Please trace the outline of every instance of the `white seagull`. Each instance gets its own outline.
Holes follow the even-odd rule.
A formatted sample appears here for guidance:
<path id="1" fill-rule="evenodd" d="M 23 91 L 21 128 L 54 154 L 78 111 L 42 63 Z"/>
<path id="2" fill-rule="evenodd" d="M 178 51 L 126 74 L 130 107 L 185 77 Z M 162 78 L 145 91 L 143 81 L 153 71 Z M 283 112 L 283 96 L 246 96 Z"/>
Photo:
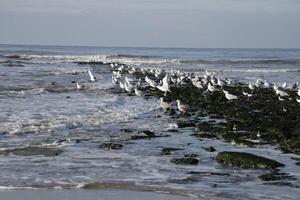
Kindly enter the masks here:
<path id="1" fill-rule="evenodd" d="M 90 77 L 90 81 L 93 82 L 97 81 L 96 80 L 96 79 L 92 73 L 90 69 L 88 69 L 88 73 Z"/>
<path id="2" fill-rule="evenodd" d="M 252 94 L 242 91 L 244 92 L 241 93 L 245 96 L 252 97 Z"/>
<path id="3" fill-rule="evenodd" d="M 134 90 L 134 86 L 131 84 L 127 82 L 125 82 L 125 89 L 128 93 L 132 93 Z"/>
<path id="4" fill-rule="evenodd" d="M 157 84 L 154 80 L 150 79 L 147 75 L 145 78 L 145 80 L 151 87 L 156 88 Z"/>
<path id="5" fill-rule="evenodd" d="M 156 86 L 158 89 L 164 92 L 170 92 L 171 94 L 171 92 L 168 85 L 163 84 L 162 86 Z"/>
<path id="6" fill-rule="evenodd" d="M 219 87 L 224 87 L 226 85 L 224 81 L 219 78 L 217 78 L 217 85 L 221 86 Z"/>
<path id="7" fill-rule="evenodd" d="M 226 99 L 227 99 L 231 101 L 231 100 L 235 100 L 239 98 L 235 95 L 229 93 L 228 91 L 224 90 L 222 91 L 224 92 Z"/>
<path id="8" fill-rule="evenodd" d="M 84 88 L 84 85 L 83 85 L 78 82 L 76 82 L 76 86 L 77 90 L 80 90 Z"/>
<path id="9" fill-rule="evenodd" d="M 167 110 L 172 108 L 171 104 L 163 100 L 165 99 L 162 97 L 160 99 L 160 104 L 161 108 L 165 111 L 167 111 Z"/>
<path id="10" fill-rule="evenodd" d="M 178 109 L 179 111 L 185 114 L 188 113 L 189 107 L 189 106 L 185 104 L 181 104 L 181 102 L 178 98 L 178 100 L 176 100 Z"/>
<path id="11" fill-rule="evenodd" d="M 202 85 L 201 81 L 194 81 L 192 82 L 194 86 L 200 89 L 204 89 L 203 85 Z"/>
<path id="12" fill-rule="evenodd" d="M 208 89 L 211 93 L 212 92 L 218 91 L 218 89 L 214 86 L 209 83 L 208 84 Z"/>
<path id="13" fill-rule="evenodd" d="M 136 88 L 134 89 L 136 96 L 144 96 L 144 92 L 143 91 L 138 89 L 139 88 Z"/>
<path id="14" fill-rule="evenodd" d="M 254 84 L 253 84 L 250 82 L 248 86 L 248 87 L 250 90 L 254 90 L 255 88 Z"/>

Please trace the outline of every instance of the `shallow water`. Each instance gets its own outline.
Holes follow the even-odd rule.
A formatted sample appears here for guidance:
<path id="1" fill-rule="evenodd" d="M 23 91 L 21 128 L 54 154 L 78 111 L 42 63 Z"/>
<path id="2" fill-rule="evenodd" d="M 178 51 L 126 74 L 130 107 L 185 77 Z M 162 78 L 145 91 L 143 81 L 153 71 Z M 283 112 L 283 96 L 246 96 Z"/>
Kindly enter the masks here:
<path id="1" fill-rule="evenodd" d="M 175 191 L 184 191 L 188 194 L 201 197 L 209 194 L 212 199 L 232 198 L 237 199 L 297 199 L 300 194 L 300 170 L 292 158 L 297 156 L 290 154 L 283 154 L 275 147 L 265 146 L 258 148 L 249 148 L 233 145 L 217 140 L 210 139 L 198 140 L 191 136 L 194 130 L 186 128 L 173 133 L 167 130 L 176 128 L 176 119 L 166 115 L 160 110 L 158 100 L 153 97 L 144 98 L 116 93 L 112 88 L 110 66 L 98 64 L 77 64 L 77 62 L 115 62 L 150 67 L 177 68 L 202 73 L 205 69 L 246 81 L 258 78 L 281 83 L 286 81 L 291 84 L 300 80 L 300 50 L 242 50 L 210 49 L 157 49 L 135 48 L 58 47 L 36 46 L 14 46 L 0 45 L 0 52 L 0 139 L 0 150 L 11 149 L 32 145 L 44 147 L 53 147 L 64 151 L 57 157 L 34 156 L 0 155 L 0 185 L 2 189 L 17 188 L 75 188 L 88 183 L 98 183 L 123 184 L 134 183 L 138 191 L 140 186 L 169 189 L 171 193 Z M 259 175 L 269 172 L 261 170 L 240 170 L 219 165 L 213 159 L 217 153 L 206 152 L 203 147 L 214 146 L 218 151 L 229 150 L 238 150 L 250 152 L 274 159 L 287 165 L 280 171 L 288 174 L 291 178 L 278 182 L 264 182 L 258 179 Z M 173 157 L 178 157 L 192 153 L 199 154 L 200 163 L 195 166 L 184 166 L 172 164 L 169 160 Z M 130 140 L 131 136 L 142 130 L 150 130 L 156 133 L 170 136 L 146 140 Z M 120 150 L 107 150 L 98 148 L 100 144 L 111 140 L 121 143 L 125 146 Z M 171 156 L 161 156 L 160 152 L 163 147 L 173 147 L 185 149 L 176 152 Z M 97 78 L 97 82 L 89 82 L 87 70 L 91 68 Z M 86 86 L 83 90 L 77 90 L 74 81 L 81 82 Z M 133 131 L 121 131 L 125 129 Z"/>

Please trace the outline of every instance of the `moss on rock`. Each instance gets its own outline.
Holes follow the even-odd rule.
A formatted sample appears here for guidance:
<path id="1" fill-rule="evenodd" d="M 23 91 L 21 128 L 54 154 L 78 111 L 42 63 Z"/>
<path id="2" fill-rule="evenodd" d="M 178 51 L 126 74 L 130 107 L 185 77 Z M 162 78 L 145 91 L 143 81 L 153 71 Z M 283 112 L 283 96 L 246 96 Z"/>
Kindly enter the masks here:
<path id="1" fill-rule="evenodd" d="M 283 167 L 284 165 L 283 164 L 273 160 L 259 156 L 253 154 L 242 152 L 234 152 L 224 151 L 217 154 L 216 160 L 218 163 L 225 164 L 225 165 L 237 167 L 249 169 L 274 169 L 278 167 Z"/>

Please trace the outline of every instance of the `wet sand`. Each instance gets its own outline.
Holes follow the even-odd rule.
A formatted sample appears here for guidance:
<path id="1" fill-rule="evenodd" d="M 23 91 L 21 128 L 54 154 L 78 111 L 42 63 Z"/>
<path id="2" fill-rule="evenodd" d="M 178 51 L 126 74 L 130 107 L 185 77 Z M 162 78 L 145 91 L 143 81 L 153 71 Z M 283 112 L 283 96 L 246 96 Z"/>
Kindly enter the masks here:
<path id="1" fill-rule="evenodd" d="M 0 190 L 0 199 L 7 200 L 56 200 L 60 199 L 67 200 L 83 200 L 83 199 L 87 200 L 91 199 L 96 200 L 141 200 L 139 199 L 148 200 L 194 200 L 199 198 L 197 198 L 175 195 L 155 193 L 153 192 L 145 192 L 122 190 L 111 189 L 99 190 L 84 190 L 80 189 L 76 190 L 36 190 Z"/>

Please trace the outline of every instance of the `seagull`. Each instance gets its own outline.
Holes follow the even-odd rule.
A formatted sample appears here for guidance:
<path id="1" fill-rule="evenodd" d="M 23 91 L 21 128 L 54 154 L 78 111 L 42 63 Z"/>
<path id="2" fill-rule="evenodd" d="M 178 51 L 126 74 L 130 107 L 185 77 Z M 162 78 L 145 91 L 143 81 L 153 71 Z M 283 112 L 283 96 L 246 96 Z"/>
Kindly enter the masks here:
<path id="1" fill-rule="evenodd" d="M 134 90 L 134 86 L 131 84 L 127 82 L 125 82 L 125 89 L 128 93 L 132 93 Z"/>
<path id="2" fill-rule="evenodd" d="M 211 80 L 212 85 L 215 85 L 213 86 L 217 85 L 217 82 L 215 77 L 213 75 L 210 80 Z"/>
<path id="3" fill-rule="evenodd" d="M 252 97 L 253 94 L 249 94 L 249 93 L 243 91 L 242 94 L 245 96 Z"/>
<path id="4" fill-rule="evenodd" d="M 273 88 L 276 94 L 282 97 L 287 96 L 288 96 L 288 93 L 285 92 L 279 89 L 276 84 L 273 86 Z"/>
<path id="5" fill-rule="evenodd" d="M 287 96 L 289 95 L 285 92 L 278 89 L 275 91 L 277 95 L 281 96 L 282 97 Z"/>
<path id="6" fill-rule="evenodd" d="M 202 85 L 201 81 L 194 81 L 192 82 L 194 86 L 200 89 L 204 89 L 203 85 Z"/>
<path id="7" fill-rule="evenodd" d="M 224 87 L 226 85 L 224 81 L 219 78 L 217 78 L 217 85 L 221 86 L 219 87 Z"/>
<path id="8" fill-rule="evenodd" d="M 232 84 L 232 80 L 227 78 L 224 79 L 224 81 L 228 84 L 226 85 L 231 85 Z"/>
<path id="9" fill-rule="evenodd" d="M 150 79 L 147 75 L 145 78 L 145 80 L 151 87 L 156 88 L 157 84 L 154 80 Z"/>
<path id="10" fill-rule="evenodd" d="M 165 111 L 167 111 L 167 110 L 172 108 L 171 104 L 163 100 L 165 99 L 162 97 L 160 99 L 160 104 L 161 108 Z"/>
<path id="11" fill-rule="evenodd" d="M 121 73 L 118 71 L 113 71 L 113 75 L 112 73 L 113 76 L 121 78 Z"/>
<path id="12" fill-rule="evenodd" d="M 121 89 L 125 89 L 125 86 L 120 80 L 119 83 Z"/>
<path id="13" fill-rule="evenodd" d="M 168 85 L 169 83 L 169 74 L 165 74 L 167 75 L 162 79 L 163 84 L 164 84 Z"/>
<path id="14" fill-rule="evenodd" d="M 270 86 L 270 84 L 266 81 L 264 81 L 264 86 L 265 88 L 269 88 Z"/>
<path id="15" fill-rule="evenodd" d="M 96 79 L 92 73 L 90 69 L 88 69 L 88 73 L 90 77 L 90 81 L 93 82 L 97 81 L 96 80 Z"/>
<path id="16" fill-rule="evenodd" d="M 161 69 L 156 69 L 155 72 L 155 77 L 157 77 L 157 78 L 162 76 L 164 73 L 165 72 Z"/>
<path id="17" fill-rule="evenodd" d="M 248 87 L 250 90 L 254 90 L 255 88 L 255 86 L 250 82 L 248 86 Z"/>
<path id="18" fill-rule="evenodd" d="M 125 76 L 125 81 L 129 84 L 131 84 L 133 81 L 134 80 Z"/>
<path id="19" fill-rule="evenodd" d="M 260 79 L 257 79 L 255 85 L 256 87 L 261 88 L 259 87 L 265 83 Z"/>
<path id="20" fill-rule="evenodd" d="M 171 93 L 170 89 L 169 88 L 168 78 L 168 74 L 163 78 L 162 82 L 164 83 L 160 86 L 157 86 L 158 89 L 164 92 L 170 92 Z"/>
<path id="21" fill-rule="evenodd" d="M 210 72 L 208 72 L 207 68 L 205 71 L 204 77 L 207 78 L 213 74 Z"/>
<path id="22" fill-rule="evenodd" d="M 147 74 L 147 70 L 145 68 L 141 68 L 141 71 L 143 75 L 146 75 Z"/>
<path id="23" fill-rule="evenodd" d="M 228 91 L 224 90 L 223 91 L 225 95 L 226 99 L 231 100 L 235 100 L 239 98 L 235 95 L 229 93 Z"/>
<path id="24" fill-rule="evenodd" d="M 279 101 L 284 101 L 284 100 L 280 95 L 278 98 Z"/>
<path id="25" fill-rule="evenodd" d="M 139 88 L 136 88 L 134 89 L 136 96 L 144 96 L 144 92 L 143 91 L 138 89 Z"/>
<path id="26" fill-rule="evenodd" d="M 137 69 L 133 66 L 132 65 L 131 69 L 128 70 L 129 74 L 133 74 L 137 72 Z"/>
<path id="27" fill-rule="evenodd" d="M 181 102 L 178 98 L 178 100 L 176 100 L 178 109 L 179 111 L 185 114 L 188 113 L 189 107 L 189 106 L 185 104 L 181 104 Z"/>
<path id="28" fill-rule="evenodd" d="M 217 88 L 209 83 L 208 84 L 208 89 L 210 92 L 214 92 L 218 90 Z"/>
<path id="29" fill-rule="evenodd" d="M 170 92 L 171 94 L 171 92 L 168 85 L 163 84 L 162 86 L 156 86 L 158 89 L 164 92 Z"/>
<path id="30" fill-rule="evenodd" d="M 282 88 L 286 88 L 287 86 L 287 82 L 285 82 L 282 84 Z"/>
<path id="31" fill-rule="evenodd" d="M 257 134 L 256 133 L 257 138 L 260 138 L 261 136 L 261 134 L 259 130 Z"/>
<path id="32" fill-rule="evenodd" d="M 117 77 L 112 77 L 112 81 L 113 85 L 117 85 L 118 84 L 120 79 Z"/>
<path id="33" fill-rule="evenodd" d="M 83 85 L 78 82 L 76 82 L 76 86 L 77 90 L 80 90 L 84 88 L 84 85 Z"/>

